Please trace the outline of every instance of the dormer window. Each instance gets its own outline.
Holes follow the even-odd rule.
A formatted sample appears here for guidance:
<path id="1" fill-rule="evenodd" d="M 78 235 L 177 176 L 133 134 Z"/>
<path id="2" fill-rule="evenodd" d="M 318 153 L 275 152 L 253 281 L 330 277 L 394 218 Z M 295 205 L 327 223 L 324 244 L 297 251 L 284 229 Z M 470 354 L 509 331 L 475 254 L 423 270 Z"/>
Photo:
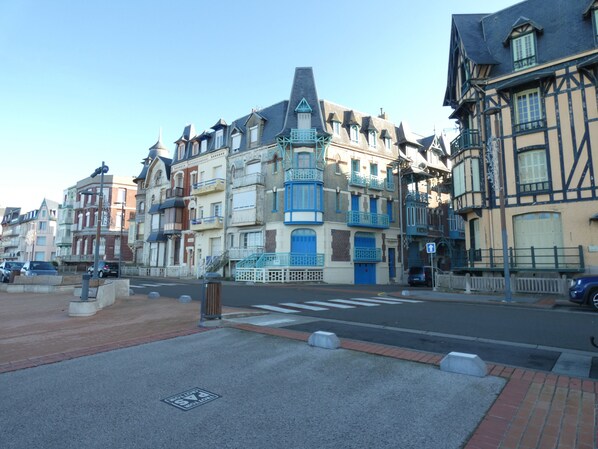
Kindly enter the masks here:
<path id="1" fill-rule="evenodd" d="M 220 130 L 216 131 L 215 138 L 215 149 L 218 149 L 222 147 L 224 143 L 223 138 L 223 131 L 222 129 L 218 129 Z"/>
<path id="2" fill-rule="evenodd" d="M 350 138 L 351 142 L 355 143 L 359 143 L 359 126 L 357 125 L 351 125 L 350 128 Z"/>
<path id="3" fill-rule="evenodd" d="M 535 33 L 529 33 L 513 39 L 512 42 L 513 62 L 515 71 L 524 69 L 533 66 L 537 64 L 536 54 Z"/>
<path id="4" fill-rule="evenodd" d="M 295 111 L 297 114 L 297 129 L 311 129 L 311 117 L 312 109 L 305 98 L 303 98 L 299 103 L 295 109 Z"/>
<path id="5" fill-rule="evenodd" d="M 368 143 L 370 148 L 376 148 L 377 134 L 378 133 L 374 130 L 370 130 L 368 133 Z"/>
<path id="6" fill-rule="evenodd" d="M 205 139 L 201 141 L 201 153 L 205 153 L 207 150 L 207 139 Z"/>
<path id="7" fill-rule="evenodd" d="M 257 144 L 259 135 L 258 134 L 259 128 L 257 125 L 255 126 L 250 127 L 249 131 L 250 137 L 250 146 L 253 146 Z"/>
<path id="8" fill-rule="evenodd" d="M 390 151 L 392 148 L 392 142 L 390 137 L 385 137 L 384 140 L 385 149 L 388 151 Z"/>
<path id="9" fill-rule="evenodd" d="M 340 122 L 336 121 L 333 121 L 332 124 L 333 131 L 334 135 L 340 135 Z"/>
<path id="10" fill-rule="evenodd" d="M 179 161 L 180 160 L 184 158 L 184 153 L 185 147 L 183 143 L 180 143 L 178 146 L 178 153 L 177 157 Z"/>
<path id="11" fill-rule="evenodd" d="M 198 142 L 193 142 L 192 149 L 192 155 L 194 156 L 198 154 L 199 152 L 199 146 Z"/>
<path id="12" fill-rule="evenodd" d="M 232 150 L 234 151 L 238 151 L 239 147 L 240 149 L 241 141 L 241 135 L 240 133 L 236 133 L 232 135 Z"/>

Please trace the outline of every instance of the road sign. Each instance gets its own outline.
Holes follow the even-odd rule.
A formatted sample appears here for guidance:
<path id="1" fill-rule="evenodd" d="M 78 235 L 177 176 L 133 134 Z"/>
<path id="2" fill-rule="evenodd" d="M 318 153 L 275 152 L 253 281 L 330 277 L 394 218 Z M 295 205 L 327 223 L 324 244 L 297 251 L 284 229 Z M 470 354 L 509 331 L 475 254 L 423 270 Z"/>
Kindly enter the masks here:
<path id="1" fill-rule="evenodd" d="M 426 243 L 426 250 L 428 254 L 432 254 L 436 253 L 436 243 L 432 242 L 428 242 L 430 243 Z"/>

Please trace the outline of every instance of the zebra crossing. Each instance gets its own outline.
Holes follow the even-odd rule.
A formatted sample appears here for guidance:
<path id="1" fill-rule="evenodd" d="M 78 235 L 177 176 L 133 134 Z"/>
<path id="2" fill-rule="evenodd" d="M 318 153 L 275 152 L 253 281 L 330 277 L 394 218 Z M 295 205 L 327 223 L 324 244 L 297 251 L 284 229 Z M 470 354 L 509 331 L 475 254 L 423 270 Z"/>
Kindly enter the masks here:
<path id="1" fill-rule="evenodd" d="M 335 309 L 351 309 L 359 307 L 374 307 L 382 305 L 391 305 L 414 304 L 424 302 L 419 300 L 402 299 L 377 296 L 376 297 L 362 298 L 336 299 L 312 301 L 306 301 L 301 303 L 293 302 L 288 302 L 273 304 L 252 305 L 251 307 L 272 312 L 291 314 L 294 313 L 299 313 L 307 311 L 323 311 Z"/>
<path id="2" fill-rule="evenodd" d="M 158 282 L 156 283 L 148 283 L 134 284 L 130 284 L 130 288 L 146 288 L 150 287 L 171 286 L 182 285 L 184 284 L 176 283 Z"/>

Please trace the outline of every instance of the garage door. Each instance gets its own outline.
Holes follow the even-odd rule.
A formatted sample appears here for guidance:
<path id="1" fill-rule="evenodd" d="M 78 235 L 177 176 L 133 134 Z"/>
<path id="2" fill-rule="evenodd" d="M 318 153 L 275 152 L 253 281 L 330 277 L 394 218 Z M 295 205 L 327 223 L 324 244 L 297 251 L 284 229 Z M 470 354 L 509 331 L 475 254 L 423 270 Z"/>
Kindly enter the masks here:
<path id="1" fill-rule="evenodd" d="M 562 231 L 561 217 L 559 213 L 546 212 L 544 213 L 535 213 L 519 215 L 513 218 L 514 226 L 515 258 L 515 263 L 517 267 L 526 268 L 550 268 L 555 266 L 555 255 L 554 247 L 558 247 L 557 254 L 562 257 L 563 238 Z"/>

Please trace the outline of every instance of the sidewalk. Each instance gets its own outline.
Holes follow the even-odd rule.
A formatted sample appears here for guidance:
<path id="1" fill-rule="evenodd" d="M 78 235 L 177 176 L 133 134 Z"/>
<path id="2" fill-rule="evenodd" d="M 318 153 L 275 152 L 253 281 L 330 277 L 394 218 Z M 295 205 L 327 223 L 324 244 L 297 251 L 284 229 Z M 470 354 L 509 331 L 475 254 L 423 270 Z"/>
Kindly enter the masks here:
<path id="1" fill-rule="evenodd" d="M 182 303 L 166 298 L 151 300 L 138 295 L 125 299 L 89 318 L 69 318 L 66 314 L 71 297 L 55 295 L 0 294 L 0 389 L 7 394 L 0 403 L 0 447 L 35 447 L 35 437 L 44 438 L 43 447 L 156 447 L 160 445 L 131 441 L 135 437 L 167 438 L 166 447 L 184 447 L 195 419 L 205 423 L 194 441 L 217 447 L 266 447 L 265 434 L 276 447 L 404 447 L 488 449 L 564 448 L 595 449 L 598 382 L 490 364 L 488 377 L 479 379 L 438 371 L 442 355 L 344 339 L 341 350 L 331 351 L 306 346 L 308 334 L 283 329 L 228 322 L 231 329 L 198 328 L 199 302 Z M 157 400 L 197 385 L 223 397 L 190 412 L 178 414 Z M 92 439 L 82 444 L 72 425 L 73 420 L 87 423 L 86 433 L 96 432 L 97 443 Z M 67 424 L 62 442 L 55 438 L 59 417 Z M 88 421 L 90 411 L 77 405 L 81 401 L 93 409 L 94 420 Z M 181 423 L 181 428 L 163 427 L 163 420 Z M 303 443 L 284 440 L 283 435 L 304 438 Z M 58 416 L 43 424 L 39 415 Z M 212 432 L 220 432 L 224 440 L 212 439 Z M 31 439 L 22 439 L 14 433 L 32 435 Z M 241 310 L 224 309 L 226 316 Z M 116 424 L 121 414 L 127 425 Z M 528 303 L 536 307 L 541 297 Z M 353 412 L 349 415 L 342 414 L 343 407 Z M 440 300 L 459 300 L 445 295 Z M 433 293 L 418 289 L 418 295 Z M 81 379 L 95 379 L 91 385 Z M 403 421 L 396 420 L 399 410 Z M 90 393 L 96 400 L 86 399 Z"/>

